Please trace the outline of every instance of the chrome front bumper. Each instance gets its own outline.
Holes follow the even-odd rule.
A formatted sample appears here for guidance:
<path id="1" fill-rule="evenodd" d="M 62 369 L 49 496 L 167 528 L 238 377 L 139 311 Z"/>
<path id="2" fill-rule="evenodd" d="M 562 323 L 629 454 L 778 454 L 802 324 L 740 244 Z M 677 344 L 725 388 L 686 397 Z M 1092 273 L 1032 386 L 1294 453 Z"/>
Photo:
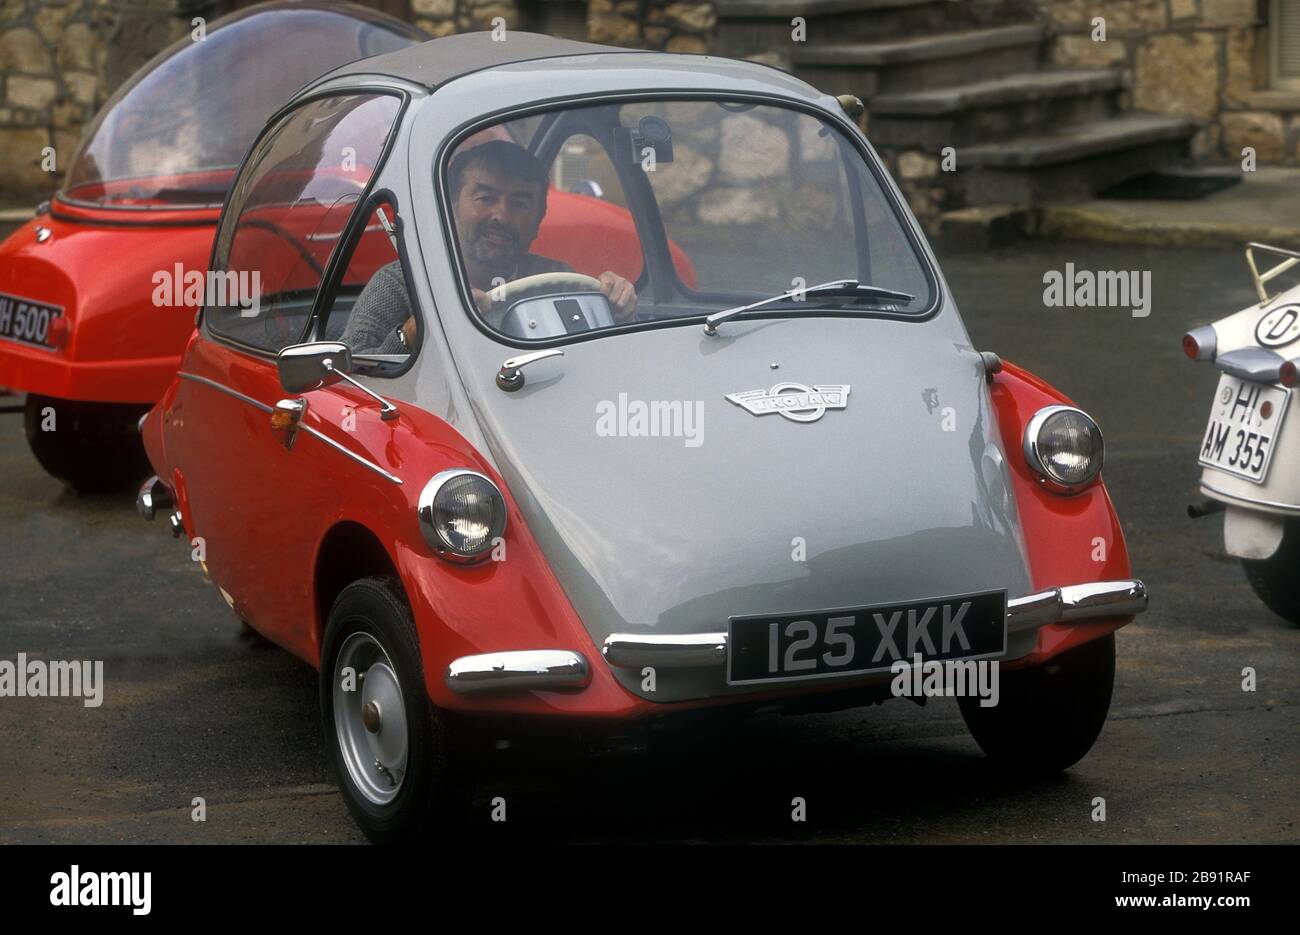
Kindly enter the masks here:
<path id="1" fill-rule="evenodd" d="M 1009 600 L 1007 607 L 1007 636 L 1034 630 L 1053 623 L 1073 624 L 1097 618 L 1129 616 L 1143 612 L 1149 602 L 1144 582 L 1135 579 L 1064 586 Z M 725 631 L 699 634 L 611 634 L 604 643 L 604 655 L 609 664 L 625 668 L 656 667 L 701 667 L 722 665 L 726 659 L 728 635 Z"/>
<path id="2" fill-rule="evenodd" d="M 499 691 L 583 689 L 591 682 L 588 662 L 581 653 L 564 650 L 525 650 L 491 653 L 461 657 L 452 662 L 444 676 L 447 686 L 459 694 Z M 1053 623 L 1073 624 L 1097 618 L 1131 616 L 1145 611 L 1148 601 L 1146 586 L 1137 578 L 1059 587 L 1007 601 L 1007 635 L 1032 631 Z M 624 668 L 656 667 L 675 668 L 722 666 L 726 660 L 728 633 L 722 632 L 695 634 L 611 634 L 604 643 L 604 657 L 612 665 Z"/>
<path id="3" fill-rule="evenodd" d="M 446 672 L 445 681 L 449 688 L 459 694 L 471 694 L 484 691 L 582 689 L 590 682 L 590 673 L 587 661 L 581 653 L 563 650 L 526 650 L 491 653 L 461 657 L 453 661 Z"/>

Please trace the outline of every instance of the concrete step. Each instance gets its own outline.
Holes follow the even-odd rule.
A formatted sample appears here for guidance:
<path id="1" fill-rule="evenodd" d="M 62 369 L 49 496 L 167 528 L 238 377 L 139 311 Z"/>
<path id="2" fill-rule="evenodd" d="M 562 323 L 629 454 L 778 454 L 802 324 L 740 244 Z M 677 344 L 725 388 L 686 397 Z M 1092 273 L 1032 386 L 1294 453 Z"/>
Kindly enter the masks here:
<path id="1" fill-rule="evenodd" d="M 718 21 L 714 43 L 719 54 L 740 57 L 760 53 L 777 56 L 786 65 L 803 43 L 811 45 L 860 40 L 873 42 L 909 36 L 916 37 L 959 30 L 1032 22 L 1036 14 L 1031 0 L 870 0 L 714 0 Z M 794 42 L 792 21 L 797 16 L 805 20 L 804 42 Z"/>
<path id="2" fill-rule="evenodd" d="M 1043 31 L 1034 23 L 983 29 L 976 29 L 876 42 L 854 42 L 830 45 L 813 45 L 796 49 L 791 58 L 795 75 L 830 93 L 854 93 L 869 103 L 877 94 L 935 89 L 1004 77 L 1013 74 L 1038 69 Z"/>
<path id="3" fill-rule="evenodd" d="M 957 155 L 957 178 L 965 205 L 996 203 L 1032 204 L 1050 200 L 1059 202 L 1086 199 L 1121 181 L 1185 157 L 1189 141 L 1196 131 L 1196 125 L 1186 118 L 1148 114 L 1126 114 L 1088 123 L 1058 128 L 1052 132 L 959 148 Z"/>
<path id="4" fill-rule="evenodd" d="M 947 145 L 958 146 L 1102 120 L 1113 114 L 1122 78 L 1117 70 L 1087 69 L 1064 69 L 1023 73 L 939 89 L 878 95 L 870 100 L 871 139 L 877 146 L 933 149 Z"/>

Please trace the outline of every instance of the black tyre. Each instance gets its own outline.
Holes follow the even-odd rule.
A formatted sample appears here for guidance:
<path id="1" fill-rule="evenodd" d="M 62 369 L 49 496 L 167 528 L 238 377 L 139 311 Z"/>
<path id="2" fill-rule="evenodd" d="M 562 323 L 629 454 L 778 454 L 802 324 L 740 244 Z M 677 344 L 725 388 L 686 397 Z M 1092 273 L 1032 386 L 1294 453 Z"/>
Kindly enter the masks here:
<path id="1" fill-rule="evenodd" d="M 1281 544 L 1273 556 L 1265 560 L 1240 560 L 1247 578 L 1252 588 L 1263 603 L 1276 614 L 1294 624 L 1300 624 L 1300 521 L 1287 519 Z"/>
<path id="2" fill-rule="evenodd" d="M 1044 775 L 1062 771 L 1079 761 L 1092 748 L 1106 720 L 1112 694 L 1115 666 L 1115 643 L 1113 633 L 1087 643 L 1033 669 L 1001 672 L 999 704 L 981 708 L 978 697 L 959 698 L 959 706 L 968 727 L 985 754 L 999 765 L 1023 775 Z"/>
<path id="3" fill-rule="evenodd" d="M 137 405 L 73 401 L 28 394 L 25 406 L 25 431 L 30 448 L 44 470 L 80 492 L 98 492 L 118 490 L 140 482 L 150 474 L 150 467 L 137 428 L 138 420 L 150 407 Z"/>
<path id="4" fill-rule="evenodd" d="M 445 716 L 432 705 L 425 685 L 415 625 L 408 606 L 394 582 L 381 578 L 366 578 L 347 586 L 335 601 L 327 623 L 321 663 L 320 697 L 324 734 L 347 807 L 367 837 L 375 843 L 399 843 L 421 839 L 458 826 L 467 816 L 472 788 L 460 763 L 463 758 Z"/>

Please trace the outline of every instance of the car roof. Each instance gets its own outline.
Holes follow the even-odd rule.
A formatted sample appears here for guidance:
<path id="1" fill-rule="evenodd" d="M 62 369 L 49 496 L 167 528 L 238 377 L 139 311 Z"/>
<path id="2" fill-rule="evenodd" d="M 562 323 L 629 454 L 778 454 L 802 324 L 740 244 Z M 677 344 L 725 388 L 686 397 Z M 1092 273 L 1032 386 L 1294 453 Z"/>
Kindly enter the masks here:
<path id="1" fill-rule="evenodd" d="M 560 38 L 510 29 L 505 40 L 493 40 L 493 32 L 485 31 L 459 34 L 435 39 L 403 49 L 359 60 L 336 69 L 322 76 L 313 86 L 348 75 L 382 75 L 410 82 L 431 90 L 462 75 L 504 65 L 550 58 L 607 53 L 650 54 L 642 51 Z"/>

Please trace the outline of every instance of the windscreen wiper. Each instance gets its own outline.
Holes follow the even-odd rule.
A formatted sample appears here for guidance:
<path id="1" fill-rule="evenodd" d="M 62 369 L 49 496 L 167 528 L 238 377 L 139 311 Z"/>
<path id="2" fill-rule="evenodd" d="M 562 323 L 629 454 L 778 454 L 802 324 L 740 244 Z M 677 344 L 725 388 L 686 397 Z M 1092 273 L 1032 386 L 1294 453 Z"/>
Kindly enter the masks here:
<path id="1" fill-rule="evenodd" d="M 719 311 L 706 317 L 704 332 L 709 335 L 716 335 L 718 325 L 742 313 L 786 300 L 800 301 L 812 297 L 844 297 L 886 300 L 892 302 L 908 302 L 914 299 L 913 295 L 847 279 L 794 289 L 756 302 Z"/>

